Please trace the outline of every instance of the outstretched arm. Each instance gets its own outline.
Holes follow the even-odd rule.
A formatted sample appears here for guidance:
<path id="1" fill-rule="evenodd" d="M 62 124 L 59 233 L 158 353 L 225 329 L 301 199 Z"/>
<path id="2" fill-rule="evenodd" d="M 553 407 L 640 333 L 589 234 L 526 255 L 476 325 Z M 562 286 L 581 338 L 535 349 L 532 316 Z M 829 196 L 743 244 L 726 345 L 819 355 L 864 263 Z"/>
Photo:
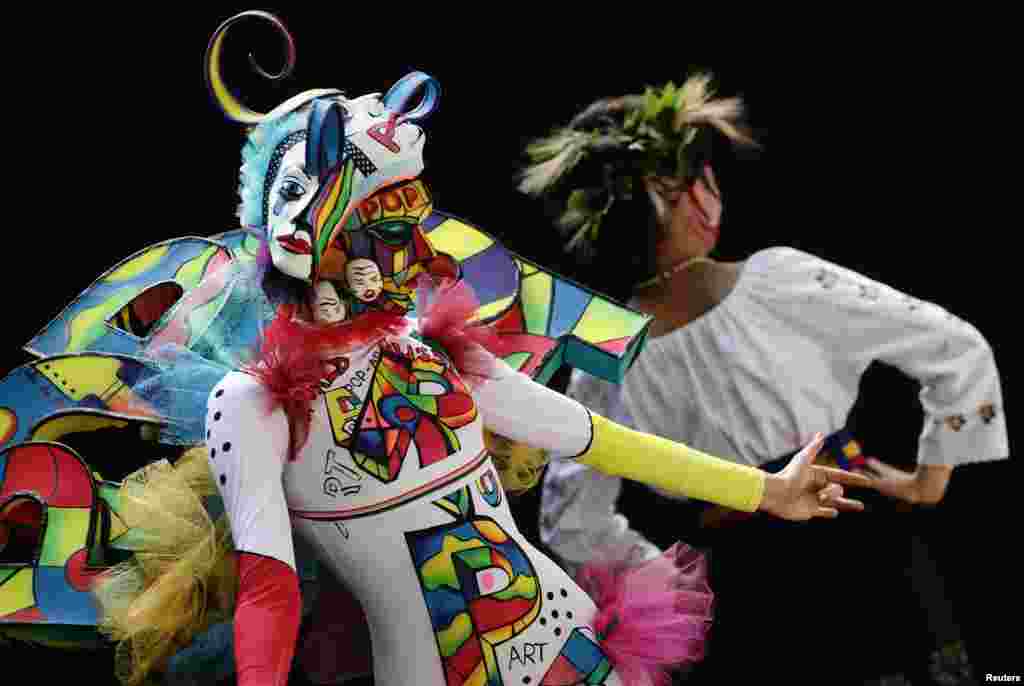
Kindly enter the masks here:
<path id="1" fill-rule="evenodd" d="M 289 428 L 284 412 L 279 408 L 270 413 L 269 396 L 252 376 L 232 372 L 213 390 L 208 403 L 207 429 L 210 467 L 223 498 L 238 556 L 239 587 L 235 617 L 235 650 L 239 686 L 285 686 L 291 666 L 301 613 L 301 599 L 295 565 L 291 527 L 282 484 L 283 468 L 289 445 Z"/>
<path id="2" fill-rule="evenodd" d="M 876 477 L 876 488 L 886 494 L 916 503 L 935 503 L 942 499 L 953 469 L 961 464 L 1006 458 L 1009 452 L 1000 378 L 991 346 L 976 328 L 937 305 L 916 299 L 855 272 L 796 250 L 778 250 L 773 272 L 779 275 L 778 293 L 764 295 L 766 305 L 792 320 L 793 326 L 810 333 L 830 354 L 848 362 L 857 375 L 876 361 L 894 366 L 920 383 L 925 422 L 920 438 L 915 472 L 900 472 L 877 460 L 868 461 Z"/>
<path id="3" fill-rule="evenodd" d="M 548 450 L 554 459 L 573 459 L 605 473 L 638 481 L 675 493 L 744 511 L 762 510 L 783 518 L 804 519 L 814 516 L 834 516 L 839 509 L 858 509 L 860 504 L 843 499 L 841 487 L 833 484 L 865 485 L 867 478 L 810 465 L 820 448 L 820 440 L 810 444 L 781 475 L 770 475 L 756 469 L 711 456 L 679 443 L 630 429 L 591 412 L 576 401 L 535 382 L 525 375 L 504 366 L 499 376 L 480 387 L 474 394 L 487 426 L 502 435 Z"/>

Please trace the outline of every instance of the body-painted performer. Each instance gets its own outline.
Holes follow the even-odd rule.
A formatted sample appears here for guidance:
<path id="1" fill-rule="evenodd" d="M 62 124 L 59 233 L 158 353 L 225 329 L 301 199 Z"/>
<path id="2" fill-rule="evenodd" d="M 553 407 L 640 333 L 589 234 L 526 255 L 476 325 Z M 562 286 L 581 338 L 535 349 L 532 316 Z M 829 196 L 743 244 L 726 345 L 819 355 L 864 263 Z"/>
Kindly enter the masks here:
<path id="1" fill-rule="evenodd" d="M 934 304 L 921 301 L 835 264 L 792 248 L 765 248 L 741 262 L 725 263 L 708 258 L 718 240 L 724 204 L 709 160 L 711 138 L 716 131 L 741 144 L 752 141 L 735 123 L 742 104 L 737 99 L 713 100 L 707 76 L 694 76 L 683 84 L 593 104 L 561 131 L 530 148 L 536 159 L 524 177 L 523 191 L 569 199 L 561 224 L 572 233 L 571 248 L 585 240 L 606 288 L 632 291 L 632 305 L 656 318 L 649 343 L 620 387 L 575 373 L 568 393 L 590 408 L 636 428 L 688 444 L 746 465 L 773 471 L 799 446 L 800 436 L 828 435 L 823 454 L 842 467 L 873 474 L 877 490 L 910 503 L 933 504 L 941 501 L 953 470 L 960 465 L 1007 458 L 1008 444 L 1000 381 L 991 347 L 977 329 Z M 901 626 L 909 610 L 871 602 L 899 583 L 911 595 L 901 576 L 910 538 L 895 521 L 877 523 L 870 535 L 865 517 L 839 528 L 810 534 L 806 528 L 783 535 L 764 535 L 772 522 L 747 522 L 711 537 L 728 598 L 756 597 L 759 587 L 795 584 L 809 560 L 832 560 L 835 568 L 823 587 L 865 594 L 863 604 L 846 595 L 861 612 L 896 615 L 886 626 Z M 550 465 L 544 486 L 541 527 L 543 541 L 570 564 L 587 563 L 594 547 L 612 542 L 638 548 L 641 559 L 660 552 L 617 511 L 621 480 L 577 463 L 559 462 Z M 919 382 L 925 418 L 916 471 L 908 474 L 865 456 L 845 427 L 865 371 L 875 361 L 891 364 Z M 723 605 L 721 630 L 717 680 L 746 665 L 733 659 L 736 650 L 754 651 L 769 665 L 792 638 L 777 634 L 752 638 L 741 617 L 750 606 Z M 856 668 L 866 667 L 880 650 L 914 652 L 919 635 L 904 634 L 888 645 L 871 635 L 862 635 Z M 761 614 L 816 613 L 821 604 L 782 604 L 783 594 L 764 597 Z M 698 507 L 704 527 L 747 519 L 721 508 Z M 812 662 L 775 662 L 784 676 Z M 823 632 L 814 655 L 833 643 L 834 633 Z M 762 545 L 778 553 L 768 567 Z M 680 521 L 687 510 L 677 503 L 672 510 Z"/>
<path id="2" fill-rule="evenodd" d="M 247 109 L 231 96 L 217 73 L 223 36 L 242 14 L 218 28 L 206 58 L 211 88 L 228 116 L 251 127 L 242 170 L 242 217 L 267 243 L 270 261 L 263 286 L 277 295 L 277 316 L 265 332 L 258 360 L 218 381 L 208 399 L 204 430 L 210 470 L 224 502 L 237 555 L 238 591 L 233 618 L 238 680 L 243 686 L 284 683 L 291 664 L 301 612 L 294 540 L 308 541 L 323 564 L 351 589 L 362 605 L 371 634 L 375 683 L 380 686 L 490 684 L 645 684 L 668 665 L 688 661 L 699 651 L 709 597 L 685 546 L 605 587 L 610 595 L 592 599 L 559 567 L 517 533 L 497 471 L 485 447 L 484 430 L 543 449 L 552 456 L 744 511 L 760 510 L 785 518 L 829 517 L 861 505 L 844 497 L 841 484 L 867 480 L 811 464 L 821 443 L 813 440 L 780 475 L 767 475 L 616 424 L 515 371 L 488 351 L 488 329 L 467 324 L 470 298 L 450 265 L 413 227 L 414 250 L 395 250 L 390 236 L 361 230 L 363 219 L 420 196 L 425 134 L 418 124 L 435 108 L 439 92 L 435 80 L 414 72 L 384 94 L 349 98 L 334 90 L 307 91 L 263 116 Z M 392 306 L 423 287 L 416 311 L 418 331 Z M 265 13 L 251 13 L 283 30 L 279 22 Z"/>

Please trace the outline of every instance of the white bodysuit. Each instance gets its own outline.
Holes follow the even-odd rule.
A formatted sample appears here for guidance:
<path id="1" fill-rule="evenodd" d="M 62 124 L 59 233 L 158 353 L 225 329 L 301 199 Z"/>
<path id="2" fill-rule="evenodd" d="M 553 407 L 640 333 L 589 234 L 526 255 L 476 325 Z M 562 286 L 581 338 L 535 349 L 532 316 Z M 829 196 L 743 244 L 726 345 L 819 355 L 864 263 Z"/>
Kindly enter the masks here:
<path id="1" fill-rule="evenodd" d="M 589 597 L 554 563 L 527 543 L 517 530 L 483 440 L 483 425 L 515 440 L 525 440 L 562 458 L 585 452 L 593 432 L 589 413 L 579 404 L 503 366 L 501 376 L 471 393 L 447 360 L 412 337 L 390 337 L 333 361 L 340 374 L 327 382 L 315 403 L 309 439 L 294 461 L 288 461 L 289 427 L 283 409 L 270 410 L 270 395 L 256 379 L 243 373 L 230 373 L 211 394 L 207 420 L 210 465 L 222 491 L 237 550 L 278 559 L 294 568 L 293 531 L 314 545 L 322 559 L 363 603 L 372 636 L 375 682 L 380 686 L 456 686 L 462 684 L 621 684 L 587 623 L 597 609 Z"/>

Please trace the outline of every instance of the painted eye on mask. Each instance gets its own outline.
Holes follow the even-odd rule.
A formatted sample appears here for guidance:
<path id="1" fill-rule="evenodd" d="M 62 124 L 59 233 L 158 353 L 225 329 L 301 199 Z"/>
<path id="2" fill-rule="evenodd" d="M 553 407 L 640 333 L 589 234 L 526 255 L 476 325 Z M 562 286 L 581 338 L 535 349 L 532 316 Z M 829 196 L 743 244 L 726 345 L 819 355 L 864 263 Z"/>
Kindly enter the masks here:
<path id="1" fill-rule="evenodd" d="M 302 198 L 306 191 L 306 189 L 300 184 L 291 180 L 287 180 L 282 183 L 279 192 L 282 198 L 287 201 L 295 201 Z"/>

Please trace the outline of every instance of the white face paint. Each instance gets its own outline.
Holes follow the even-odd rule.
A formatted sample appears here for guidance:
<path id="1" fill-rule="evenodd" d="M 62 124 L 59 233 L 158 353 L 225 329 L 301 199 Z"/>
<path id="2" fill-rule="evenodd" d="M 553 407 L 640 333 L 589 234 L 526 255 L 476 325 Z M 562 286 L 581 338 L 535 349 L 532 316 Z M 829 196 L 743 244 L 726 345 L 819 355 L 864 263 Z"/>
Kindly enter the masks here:
<path id="1" fill-rule="evenodd" d="M 403 181 L 417 178 L 422 172 L 425 135 L 420 126 L 399 120 L 399 114 L 386 109 L 379 94 L 371 94 L 350 100 L 339 96 L 334 99 L 342 105 L 345 123 L 346 147 L 343 158 L 354 163 L 347 206 L 339 213 L 329 213 L 343 218 L 347 217 L 352 209 L 381 188 Z M 319 191 L 319 182 L 305 171 L 306 142 L 302 141 L 290 148 L 283 157 L 280 168 L 266 199 L 269 242 L 272 262 L 279 271 L 307 282 L 313 279 L 313 253 L 320 237 L 314 234 L 316 230 L 299 222 L 303 213 L 316 198 Z M 318 229 L 336 234 L 340 227 L 331 225 Z"/>
<path id="2" fill-rule="evenodd" d="M 372 302 L 378 298 L 383 289 L 383 279 L 378 265 L 370 259 L 360 258 L 350 261 L 346 266 L 346 275 L 348 286 L 358 299 L 364 302 Z"/>
<path id="3" fill-rule="evenodd" d="M 314 290 L 312 308 L 315 322 L 322 324 L 333 324 L 344 320 L 347 314 L 344 302 L 333 284 L 328 281 L 319 281 Z"/>
<path id="4" fill-rule="evenodd" d="M 270 255 L 276 268 L 289 276 L 308 281 L 311 276 L 313 261 L 312 253 L 313 237 L 307 229 L 301 229 L 296 226 L 296 221 L 315 196 L 318 189 L 318 181 L 304 172 L 305 152 L 305 143 L 299 143 L 288 150 L 282 160 L 281 170 L 270 189 L 267 200 L 267 211 Z"/>

